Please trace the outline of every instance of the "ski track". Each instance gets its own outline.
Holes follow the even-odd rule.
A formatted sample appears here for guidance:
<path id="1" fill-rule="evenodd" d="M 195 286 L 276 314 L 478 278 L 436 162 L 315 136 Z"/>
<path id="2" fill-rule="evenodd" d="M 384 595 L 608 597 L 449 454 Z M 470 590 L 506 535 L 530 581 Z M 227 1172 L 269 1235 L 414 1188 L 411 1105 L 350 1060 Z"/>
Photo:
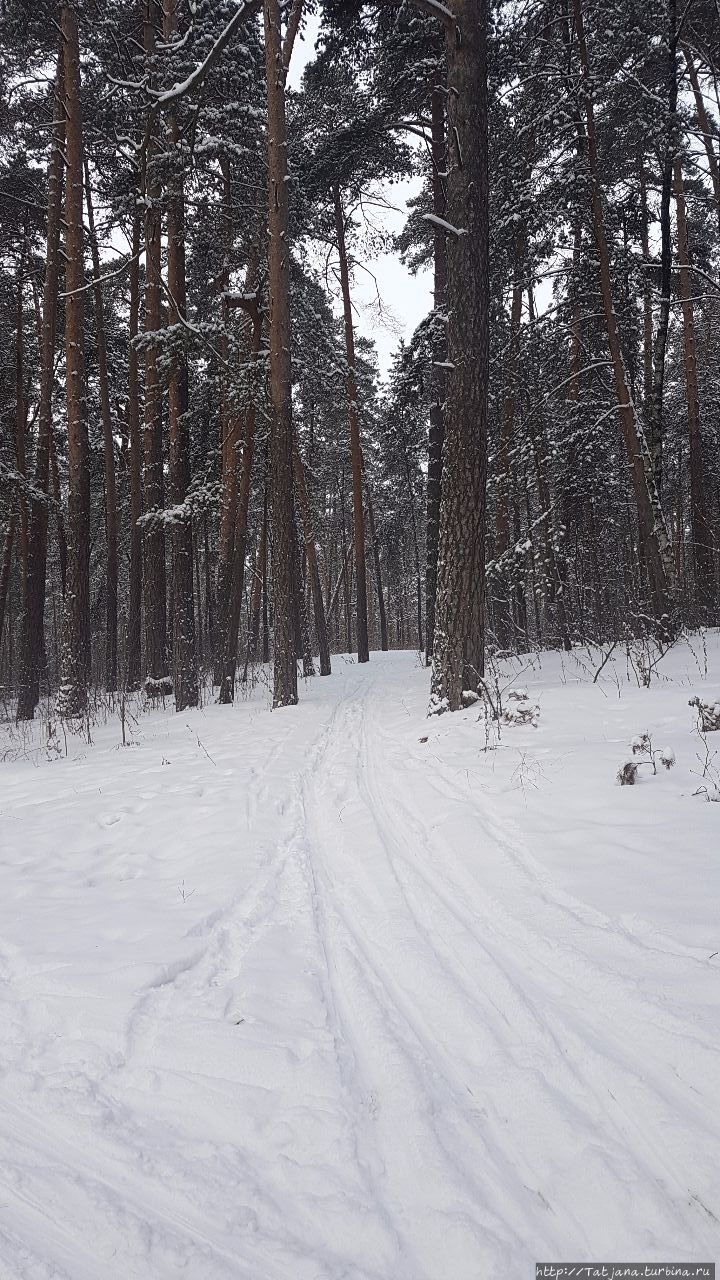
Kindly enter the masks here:
<path id="1" fill-rule="evenodd" d="M 232 815 L 249 863 L 218 905 L 188 928 L 173 958 L 94 973 L 79 988 L 63 963 L 25 957 L 19 944 L 0 945 L 3 984 L 0 1095 L 0 1280 L 161 1280 L 181 1274 L 197 1280 L 498 1280 L 531 1274 L 535 1257 L 714 1257 L 720 1237 L 718 1179 L 720 1052 L 704 1004 L 682 995 L 700 961 L 691 949 L 655 933 L 633 932 L 557 888 L 492 795 L 407 740 L 385 667 L 348 668 L 314 718 L 293 725 L 293 710 L 273 715 L 267 745 L 239 785 L 231 769 L 206 770 L 191 796 L 213 832 Z M 166 857 L 150 838 L 134 855 L 122 829 L 160 822 L 164 759 L 154 773 L 128 775 L 104 793 L 92 839 L 103 841 L 96 869 L 83 888 L 135 879 Z M 128 998 L 122 1027 L 100 1016 L 107 981 L 120 983 Z M 55 788 L 51 772 L 38 804 L 68 805 L 66 772 Z M 39 860 L 26 854 L 16 874 L 40 875 Z M 23 818 L 37 801 L 26 798 L 15 809 Z M 164 804 L 184 801 L 171 787 Z"/>

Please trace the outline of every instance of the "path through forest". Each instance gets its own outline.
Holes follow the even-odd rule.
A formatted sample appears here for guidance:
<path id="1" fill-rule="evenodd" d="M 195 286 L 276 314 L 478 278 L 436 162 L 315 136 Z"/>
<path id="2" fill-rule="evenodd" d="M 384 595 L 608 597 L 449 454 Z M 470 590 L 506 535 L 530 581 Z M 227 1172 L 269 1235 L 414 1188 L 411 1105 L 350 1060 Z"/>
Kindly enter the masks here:
<path id="1" fill-rule="evenodd" d="M 717 916 L 720 807 L 693 797 L 690 693 L 708 687 L 720 658 L 715 642 L 708 683 L 688 650 L 667 660 L 673 681 L 638 690 L 620 673 L 594 685 L 578 660 L 549 655 L 517 677 L 542 704 L 540 727 L 508 728 L 499 744 L 487 743 L 476 711 L 425 721 L 427 677 L 414 654 L 375 655 L 367 668 L 335 658 L 336 675 L 309 683 L 299 708 L 270 713 L 264 689 L 236 707 L 148 714 L 129 725 L 131 746 L 122 747 L 115 716 L 95 728 L 93 745 L 71 740 L 67 757 L 48 760 L 47 732 L 29 742 L 6 730 L 0 774 L 0 1275 L 3 1280 L 166 1280 L 469 1280 L 532 1276 L 535 1258 L 715 1259 L 720 1241 Z M 649 726 L 662 731 L 678 754 L 678 769 L 631 790 L 615 787 L 614 772 L 628 737 Z"/>

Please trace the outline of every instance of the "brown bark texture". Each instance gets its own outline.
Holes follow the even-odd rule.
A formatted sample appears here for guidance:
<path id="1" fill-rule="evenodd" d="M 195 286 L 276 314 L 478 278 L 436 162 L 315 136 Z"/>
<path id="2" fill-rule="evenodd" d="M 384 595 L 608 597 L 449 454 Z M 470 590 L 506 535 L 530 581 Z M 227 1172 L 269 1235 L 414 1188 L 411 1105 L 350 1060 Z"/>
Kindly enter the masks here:
<path id="1" fill-rule="evenodd" d="M 23 584 L 23 609 L 21 639 L 20 679 L 17 709 L 17 720 L 32 719 L 39 699 L 40 674 L 43 651 L 44 615 L 47 573 L 49 476 L 52 439 L 52 403 L 59 275 L 59 259 L 65 139 L 64 61 L 61 45 L 57 66 L 56 82 L 52 106 L 54 122 L 48 172 L 47 247 L 42 311 L 41 358 L 38 421 L 34 479 L 37 496 L 30 504 L 27 569 Z"/>
<path id="2" fill-rule="evenodd" d="M 448 360 L 443 477 L 440 524 L 436 618 L 431 685 L 431 712 L 461 707 L 463 689 L 476 689 L 484 671 L 484 601 L 489 335 L 487 74 L 487 0 L 458 0 L 453 7 L 456 21 L 447 28 L 446 45 L 448 72 L 448 147 L 447 220 L 454 230 L 448 233 Z"/>
<path id="3" fill-rule="evenodd" d="M 285 71 L 282 59 L 280 0 L 264 0 L 265 61 L 268 110 L 268 206 L 269 224 L 270 362 L 273 415 L 270 432 L 270 467 L 274 648 L 273 708 L 296 704 L 298 699 L 293 620 L 293 577 L 292 554 L 293 526 L 293 487 L 292 464 L 293 436 L 291 393 L 291 334 L 289 301 L 290 283 L 290 257 L 288 233 L 288 192 L 287 133 L 285 109 Z"/>
<path id="4" fill-rule="evenodd" d="M 65 341 L 68 450 L 68 559 L 61 669 L 61 685 L 57 711 L 65 718 L 80 717 L 86 710 L 90 663 L 89 580 L 90 502 L 89 452 L 83 348 L 84 322 L 83 143 L 80 98 L 80 59 L 77 15 L 70 4 L 63 4 L 61 17 L 63 41 L 66 130 L 65 223 Z"/>

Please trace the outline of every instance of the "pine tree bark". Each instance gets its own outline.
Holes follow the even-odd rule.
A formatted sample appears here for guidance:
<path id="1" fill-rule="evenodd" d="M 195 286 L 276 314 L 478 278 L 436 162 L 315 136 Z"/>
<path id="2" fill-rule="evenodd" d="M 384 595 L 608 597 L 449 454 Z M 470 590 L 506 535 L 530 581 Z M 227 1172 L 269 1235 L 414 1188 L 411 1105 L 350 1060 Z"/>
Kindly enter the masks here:
<path id="1" fill-rule="evenodd" d="M 173 610 L 173 680 L 176 711 L 197 706 L 199 693 L 194 603 L 193 531 L 191 513 L 185 506 L 191 479 L 191 463 L 188 418 L 188 372 L 183 337 L 178 333 L 177 349 L 173 352 L 168 392 L 169 442 L 169 484 L 173 516 L 171 542 Z M 180 129 L 176 113 L 172 109 L 168 116 L 168 137 L 172 167 L 168 185 L 167 216 L 167 259 L 170 325 L 181 328 L 186 312 L 185 229 L 185 206 L 182 150 L 180 146 Z M 171 43 L 177 30 L 177 0 L 164 0 L 163 33 L 166 42 Z"/>
<path id="2" fill-rule="evenodd" d="M 125 685 L 130 690 L 138 690 L 141 680 L 142 572 L 142 533 L 139 521 L 142 515 L 142 446 L 140 422 L 139 367 L 136 341 L 139 331 L 140 276 L 139 271 L 139 258 L 141 243 L 141 218 L 136 214 L 133 219 L 132 236 L 132 259 L 130 271 L 129 341 L 128 358 L 128 406 L 130 497 L 130 550 L 125 667 Z"/>
<path id="3" fill-rule="evenodd" d="M 442 459 L 445 430 L 444 409 L 446 384 L 445 369 L 447 350 L 447 337 L 445 311 L 447 280 L 446 234 L 436 225 L 433 231 L 433 392 L 430 414 L 426 500 L 426 564 L 425 581 L 426 611 L 426 664 L 430 665 L 433 652 L 435 625 L 439 528 L 442 475 Z M 445 85 L 435 84 L 431 101 L 431 150 L 433 211 L 436 217 L 444 219 L 446 212 L 445 174 L 447 166 L 447 152 L 445 130 Z"/>
<path id="4" fill-rule="evenodd" d="M 674 163 L 674 194 L 676 203 L 679 274 L 679 294 L 682 307 L 684 360 L 687 394 L 687 407 L 689 438 L 690 509 L 692 536 L 692 552 L 696 599 L 704 622 L 709 621 L 708 612 L 714 601 L 714 581 L 712 536 L 705 491 L 705 472 L 701 430 L 694 314 L 685 194 L 680 157 L 676 156 Z"/>
<path id="5" fill-rule="evenodd" d="M 48 199 L 46 264 L 43 296 L 38 424 L 34 479 L 37 496 L 32 499 L 30 510 L 27 571 L 24 578 L 20 676 L 17 710 L 17 720 L 32 719 L 39 700 L 39 682 L 43 651 L 44 617 L 47 571 L 49 470 L 53 434 L 52 411 L 59 272 L 59 259 L 65 136 L 64 61 L 61 47 L 58 59 L 53 107 L 54 125 L 48 169 Z"/>
<path id="6" fill-rule="evenodd" d="M 293 434 L 291 392 L 291 335 L 289 302 L 290 280 L 290 257 L 288 230 L 288 191 L 287 134 L 285 108 L 285 71 L 282 58 L 281 23 L 279 0 L 264 0 L 264 21 L 268 124 L 269 287 L 270 297 L 270 368 L 273 415 L 270 432 L 270 470 L 272 513 L 272 561 L 274 624 L 273 708 L 296 704 L 298 699 L 293 623 L 293 576 L 292 553 L 293 523 L 293 488 L 292 465 Z"/>
<path id="7" fill-rule="evenodd" d="M 167 595 L 165 558 L 162 394 L 158 366 L 157 336 L 161 327 L 161 238 L 160 187 L 156 174 L 156 163 L 160 143 L 152 130 L 147 142 L 145 162 L 145 335 L 148 342 L 145 351 L 144 474 L 143 588 L 144 595 L 146 688 L 150 694 L 170 684 L 167 666 Z M 146 64 L 150 85 L 154 80 L 157 32 L 157 13 L 155 0 L 144 0 L 143 25 Z"/>
<path id="8" fill-rule="evenodd" d="M 447 217 L 454 231 L 448 234 L 448 362 L 443 479 L 441 507 L 436 619 L 431 686 L 431 711 L 460 709 L 463 689 L 475 689 L 484 672 L 485 500 L 487 457 L 487 408 L 489 357 L 488 178 L 487 103 L 487 0 L 457 0 L 453 7 L 456 21 L 447 28 L 446 45 L 448 72 L 448 146 Z"/>
<path id="9" fill-rule="evenodd" d="M 339 184 L 335 183 L 333 187 L 333 196 L 337 245 L 339 257 L 341 290 L 342 294 L 347 368 L 346 385 L 350 431 L 353 495 L 354 544 L 357 580 L 356 587 L 356 630 L 358 663 L 369 661 L 369 652 L 364 520 L 362 488 L 362 454 L 361 450 L 353 325 L 348 266 L 345 238 L 345 223 Z"/>
<path id="10" fill-rule="evenodd" d="M 304 466 L 297 447 L 294 451 L 294 464 L 295 484 L 301 511 L 304 533 L 304 542 L 312 595 L 316 634 L 318 641 L 321 677 L 331 674 L 331 663 L 323 598 L 318 563 L 317 550 Z"/>
<path id="11" fill-rule="evenodd" d="M 57 712 L 65 718 L 81 716 L 86 711 L 90 660 L 89 576 L 90 504 L 89 447 L 86 413 L 85 375 L 83 350 L 84 330 L 83 148 L 80 96 L 80 59 L 77 15 L 69 3 L 64 3 L 61 16 L 63 43 L 66 128 L 65 237 L 65 341 L 68 445 L 68 561 L 60 693 Z"/>
<path id="12" fill-rule="evenodd" d="M 93 271 L 93 289 L 96 325 L 97 353 L 104 454 L 106 536 L 105 688 L 111 692 L 117 690 L 118 647 L 117 642 L 118 610 L 118 526 L 114 437 L 108 371 L 106 334 L 100 263 L 88 164 L 85 158 L 84 173 L 89 236 Z"/>

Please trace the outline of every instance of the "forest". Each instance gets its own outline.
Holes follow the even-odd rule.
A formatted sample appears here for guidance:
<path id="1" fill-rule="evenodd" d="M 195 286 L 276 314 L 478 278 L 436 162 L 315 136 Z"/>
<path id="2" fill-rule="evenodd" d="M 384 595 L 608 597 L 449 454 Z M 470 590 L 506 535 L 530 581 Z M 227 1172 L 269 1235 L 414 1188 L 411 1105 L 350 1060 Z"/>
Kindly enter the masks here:
<path id="1" fill-rule="evenodd" d="M 432 666 L 432 708 L 456 707 L 483 682 L 485 654 L 649 635 L 663 645 L 683 628 L 717 623 L 720 523 L 718 344 L 720 219 L 717 57 L 720 21 L 710 0 L 631 4 L 573 2 L 444 6 L 440 1 L 266 5 L 217 0 L 70 5 L 4 0 L 0 44 L 3 77 L 0 172 L 2 369 L 0 681 L 6 706 L 22 721 L 49 695 L 65 718 L 82 716 L 94 691 L 173 695 L 179 711 L 208 695 L 228 703 L 257 662 L 273 660 L 275 706 L 297 701 L 297 671 L 328 673 L 333 653 L 416 647 Z M 381 248 L 432 274 L 433 305 L 381 374 L 371 337 L 359 330 L 353 291 Z M 418 179 L 401 232 L 388 232 L 381 209 L 402 180 Z M 307 21 L 319 32 L 295 90 L 285 84 Z"/>
<path id="2" fill-rule="evenodd" d="M 720 911 L 720 0 L 0 0 L 0 1280 L 713 1280 L 720 1251 Z"/>

